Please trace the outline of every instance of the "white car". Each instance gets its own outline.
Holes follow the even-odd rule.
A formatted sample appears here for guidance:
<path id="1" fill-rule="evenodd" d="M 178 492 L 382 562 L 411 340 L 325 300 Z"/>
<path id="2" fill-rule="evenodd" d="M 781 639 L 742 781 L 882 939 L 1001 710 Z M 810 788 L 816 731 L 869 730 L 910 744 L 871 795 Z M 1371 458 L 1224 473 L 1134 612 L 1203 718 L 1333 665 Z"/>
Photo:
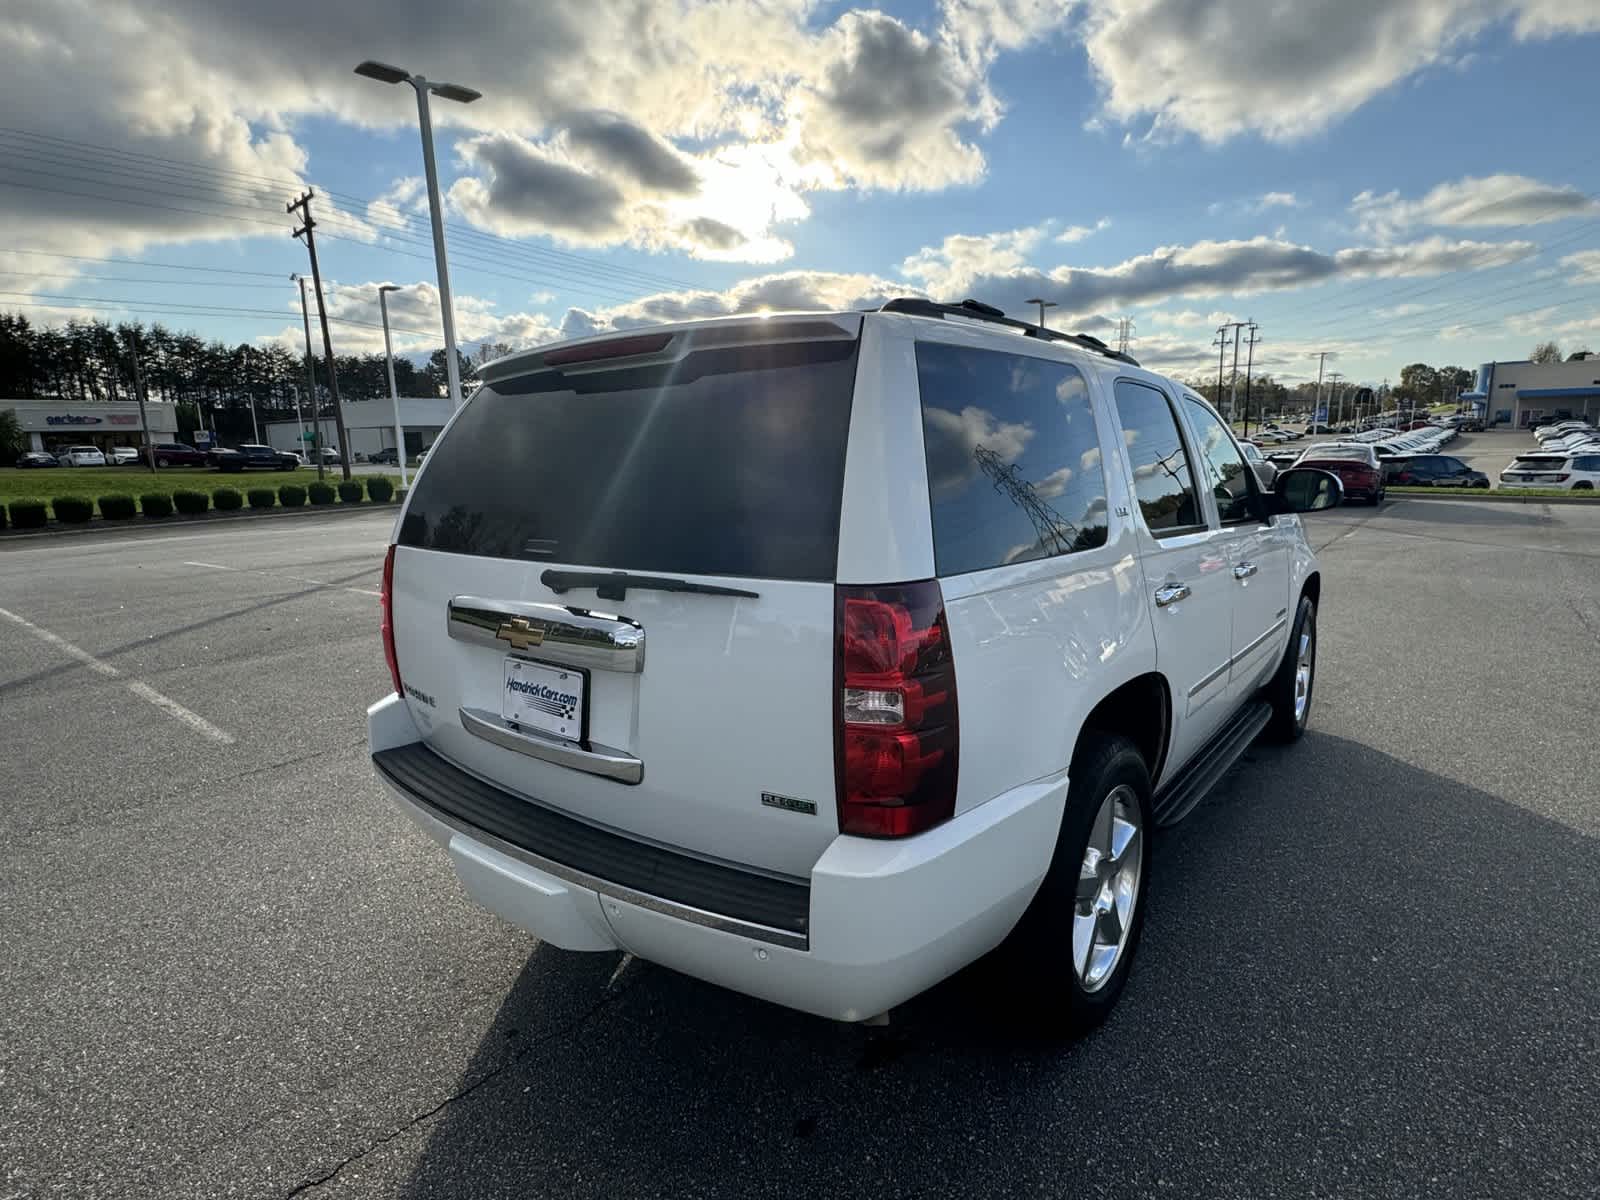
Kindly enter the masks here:
<path id="1" fill-rule="evenodd" d="M 1264 493 L 1225 423 L 1199 395 L 1091 339 L 1044 332 L 986 306 L 897 299 L 878 311 L 729 318 L 609 334 L 513 354 L 479 370 L 483 382 L 440 436 L 405 503 L 382 572 L 383 639 L 394 690 L 367 712 L 373 765 L 405 813 L 443 846 L 469 895 L 559 948 L 631 954 L 747 994 L 842 1021 L 873 1019 L 1009 940 L 1025 994 L 1060 1032 L 1083 1030 L 1106 1015 L 1126 979 L 1146 910 L 1152 828 L 1180 820 L 1263 731 L 1290 742 L 1304 731 L 1313 695 L 1320 572 L 1298 515 L 1338 503 L 1341 485 L 1324 471 L 1287 471 Z"/>
<path id="2" fill-rule="evenodd" d="M 1600 444 L 1585 453 L 1526 453 L 1518 455 L 1499 475 L 1499 485 L 1502 489 L 1537 488 L 1590 491 L 1600 485 Z"/>
<path id="3" fill-rule="evenodd" d="M 57 454 L 57 460 L 61 466 L 68 467 L 103 466 L 107 465 L 106 458 L 100 449 L 92 445 L 78 445 L 69 447 Z"/>
<path id="4" fill-rule="evenodd" d="M 109 458 L 113 465 L 123 465 L 139 463 L 142 454 L 138 448 L 127 446 L 115 446 L 110 449 Z"/>

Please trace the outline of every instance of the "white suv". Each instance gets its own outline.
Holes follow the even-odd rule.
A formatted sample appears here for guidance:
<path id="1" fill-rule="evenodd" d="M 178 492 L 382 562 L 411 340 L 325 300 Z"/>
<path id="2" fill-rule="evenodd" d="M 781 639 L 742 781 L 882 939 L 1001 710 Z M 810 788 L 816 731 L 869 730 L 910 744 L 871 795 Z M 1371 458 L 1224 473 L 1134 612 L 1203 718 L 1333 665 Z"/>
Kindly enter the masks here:
<path id="1" fill-rule="evenodd" d="M 1319 470 L 1288 470 L 1264 493 L 1226 426 L 1200 396 L 1090 339 L 1042 332 L 982 305 L 900 300 L 877 312 L 727 318 L 576 341 L 501 358 L 441 435 L 403 508 L 383 571 L 384 641 L 395 692 L 368 710 L 372 762 L 407 814 L 444 845 L 466 890 L 505 919 L 560 947 L 632 954 L 755 996 L 847 1022 L 877 1017 L 1008 940 L 1027 991 L 1064 1031 L 1089 1027 L 1115 1003 L 1137 946 L 1150 876 L 1150 831 L 1184 816 L 1263 729 L 1290 741 L 1304 730 L 1313 690 L 1320 574 L 1297 515 L 1339 503 L 1339 480 Z"/>

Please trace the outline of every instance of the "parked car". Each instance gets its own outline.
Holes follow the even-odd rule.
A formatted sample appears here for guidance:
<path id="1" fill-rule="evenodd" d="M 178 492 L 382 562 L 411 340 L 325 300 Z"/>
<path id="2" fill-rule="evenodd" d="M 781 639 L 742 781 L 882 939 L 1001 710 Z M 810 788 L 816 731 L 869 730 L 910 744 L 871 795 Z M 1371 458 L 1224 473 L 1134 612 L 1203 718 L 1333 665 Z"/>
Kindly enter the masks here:
<path id="1" fill-rule="evenodd" d="M 1363 499 L 1376 506 L 1385 498 L 1386 486 L 1373 446 L 1348 443 L 1326 443 L 1311 446 L 1297 460 L 1296 467 L 1309 467 L 1331 472 L 1338 476 L 1343 486 L 1345 497 L 1349 499 Z"/>
<path id="2" fill-rule="evenodd" d="M 137 463 L 141 460 L 141 452 L 139 448 L 128 446 L 114 446 L 105 452 L 108 462 L 112 465 L 125 465 Z"/>
<path id="3" fill-rule="evenodd" d="M 376 464 L 398 465 L 399 459 L 398 452 L 395 447 L 384 447 L 369 455 L 367 461 Z"/>
<path id="4" fill-rule="evenodd" d="M 59 465 L 68 467 L 107 466 L 105 455 L 98 447 L 91 445 L 77 445 L 68 447 L 57 454 Z"/>
<path id="5" fill-rule="evenodd" d="M 1556 488 L 1571 490 L 1592 491 L 1600 484 L 1600 447 L 1593 452 L 1580 455 L 1532 453 L 1518 455 L 1499 475 L 1500 487 L 1504 489 L 1533 488 Z"/>
<path id="6" fill-rule="evenodd" d="M 58 468 L 62 465 L 55 456 L 47 453 L 33 451 L 29 451 L 21 454 L 16 461 L 16 468 Z"/>
<path id="7" fill-rule="evenodd" d="M 1195 393 L 1093 340 L 1038 330 L 986 306 L 902 299 L 875 311 L 693 322 L 545 347 L 497 359 L 437 443 L 407 500 L 382 569 L 382 637 L 394 690 L 367 713 L 373 765 L 404 811 L 443 845 L 470 895 L 545 941 L 573 950 L 618 950 L 797 1009 L 852 1022 L 875 1017 L 1006 942 L 1024 995 L 1063 1032 L 1086 1029 L 1110 1011 L 1127 977 L 1147 909 L 1153 827 L 1181 819 L 1262 731 L 1291 742 L 1305 729 L 1315 683 L 1319 568 L 1297 512 L 1336 505 L 1341 485 L 1325 471 L 1289 471 L 1266 493 L 1218 413 Z M 657 420 L 634 420 L 645 389 Z"/>
<path id="8" fill-rule="evenodd" d="M 153 448 L 156 466 L 162 468 L 174 466 L 205 465 L 209 461 L 207 453 L 189 445 L 175 442 L 156 443 Z"/>
<path id="9" fill-rule="evenodd" d="M 299 457 L 291 452 L 277 450 L 271 446 L 256 444 L 244 444 L 235 449 L 222 448 L 212 451 L 211 460 L 223 472 L 239 472 L 249 468 L 288 470 L 300 465 Z"/>
<path id="10" fill-rule="evenodd" d="M 312 452 L 311 458 L 314 463 L 319 456 L 323 465 L 341 465 L 343 461 L 339 450 L 334 447 L 323 447 Z"/>
<path id="11" fill-rule="evenodd" d="M 1240 441 L 1239 446 L 1246 460 L 1255 472 L 1261 487 L 1268 491 L 1273 489 L 1278 472 L 1278 467 L 1263 456 L 1261 449 L 1251 441 Z"/>
<path id="12" fill-rule="evenodd" d="M 1487 488 L 1491 485 L 1486 474 L 1469 467 L 1458 458 L 1435 454 L 1416 454 L 1403 459 L 1389 478 L 1389 482 L 1399 486 L 1423 486 Z"/>

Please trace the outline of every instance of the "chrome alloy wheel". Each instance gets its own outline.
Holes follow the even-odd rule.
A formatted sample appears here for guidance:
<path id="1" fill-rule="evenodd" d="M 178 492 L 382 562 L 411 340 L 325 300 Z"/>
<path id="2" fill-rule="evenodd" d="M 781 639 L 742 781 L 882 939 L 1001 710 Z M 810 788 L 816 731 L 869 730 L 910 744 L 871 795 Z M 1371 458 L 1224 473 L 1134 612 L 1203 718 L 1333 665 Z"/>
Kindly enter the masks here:
<path id="1" fill-rule="evenodd" d="M 1303 725 L 1306 720 L 1314 668 L 1315 646 L 1315 634 L 1313 625 L 1301 629 L 1297 648 L 1294 681 L 1294 718 L 1297 725 Z"/>
<path id="2" fill-rule="evenodd" d="M 1072 930 L 1073 963 L 1078 978 L 1087 992 L 1097 991 L 1112 976 L 1126 945 L 1133 922 L 1143 858 L 1142 820 L 1138 797 L 1126 783 L 1112 790 L 1105 798 L 1091 826 L 1080 870 Z"/>

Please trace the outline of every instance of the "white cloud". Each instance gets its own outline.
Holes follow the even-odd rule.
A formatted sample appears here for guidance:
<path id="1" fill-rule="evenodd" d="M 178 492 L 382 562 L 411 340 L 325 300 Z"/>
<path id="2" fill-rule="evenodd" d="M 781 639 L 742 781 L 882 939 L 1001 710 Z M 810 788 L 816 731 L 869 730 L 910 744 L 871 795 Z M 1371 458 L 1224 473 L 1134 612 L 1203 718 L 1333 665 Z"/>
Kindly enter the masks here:
<path id="1" fill-rule="evenodd" d="M 1303 207 L 1309 202 L 1298 199 L 1294 192 L 1269 191 L 1261 196 L 1255 203 L 1253 207 L 1255 211 L 1260 212 L 1275 207 L 1296 208 Z"/>
<path id="2" fill-rule="evenodd" d="M 1215 143 L 1248 131 L 1279 141 L 1297 139 L 1326 128 L 1383 91 L 1426 68 L 1449 60 L 1498 21 L 1509 19 L 1514 37 L 1529 40 L 1600 29 L 1600 9 L 1590 0 L 1328 0 L 1285 7 L 1280 0 L 1097 0 L 1085 8 L 1081 36 L 1102 90 L 1106 115 L 1121 122 L 1150 119 L 1149 132 L 1133 142 L 1170 139 L 1179 130 Z"/>
<path id="3" fill-rule="evenodd" d="M 464 353 L 471 353 L 475 344 L 504 342 L 518 348 L 559 340 L 561 331 L 543 314 L 529 312 L 501 313 L 493 300 L 459 292 L 453 297 L 459 346 Z M 387 280 L 348 284 L 324 280 L 324 301 L 332 324 L 336 355 L 381 352 L 384 348 L 378 287 Z M 387 306 L 395 352 L 431 351 L 443 344 L 441 312 L 437 290 L 432 282 L 414 281 L 387 295 Z M 299 352 L 304 348 L 297 298 L 291 305 L 296 318 L 276 334 L 259 340 L 280 342 Z"/>
<path id="4" fill-rule="evenodd" d="M 1079 242 L 1110 227 L 1113 221 L 1108 217 L 1102 217 L 1091 226 L 1079 225 L 1069 226 L 1054 237 L 1057 242 L 1070 244 Z"/>
<path id="5" fill-rule="evenodd" d="M 1576 283 L 1600 283 L 1600 250 L 1587 250 L 1561 257 L 1560 265 L 1570 271 L 1569 282 Z"/>
<path id="6" fill-rule="evenodd" d="M 1350 209 L 1363 233 L 1385 238 L 1414 227 L 1500 227 L 1539 223 L 1600 212 L 1600 203 L 1573 186 L 1552 184 L 1519 175 L 1498 174 L 1485 177 L 1468 177 L 1438 185 L 1418 200 L 1405 200 L 1396 190 L 1381 194 L 1365 190 L 1353 198 Z"/>
<path id="7" fill-rule="evenodd" d="M 1069 467 L 1061 467 L 1047 475 L 1033 486 L 1038 500 L 1047 501 L 1063 495 L 1075 473 Z"/>

